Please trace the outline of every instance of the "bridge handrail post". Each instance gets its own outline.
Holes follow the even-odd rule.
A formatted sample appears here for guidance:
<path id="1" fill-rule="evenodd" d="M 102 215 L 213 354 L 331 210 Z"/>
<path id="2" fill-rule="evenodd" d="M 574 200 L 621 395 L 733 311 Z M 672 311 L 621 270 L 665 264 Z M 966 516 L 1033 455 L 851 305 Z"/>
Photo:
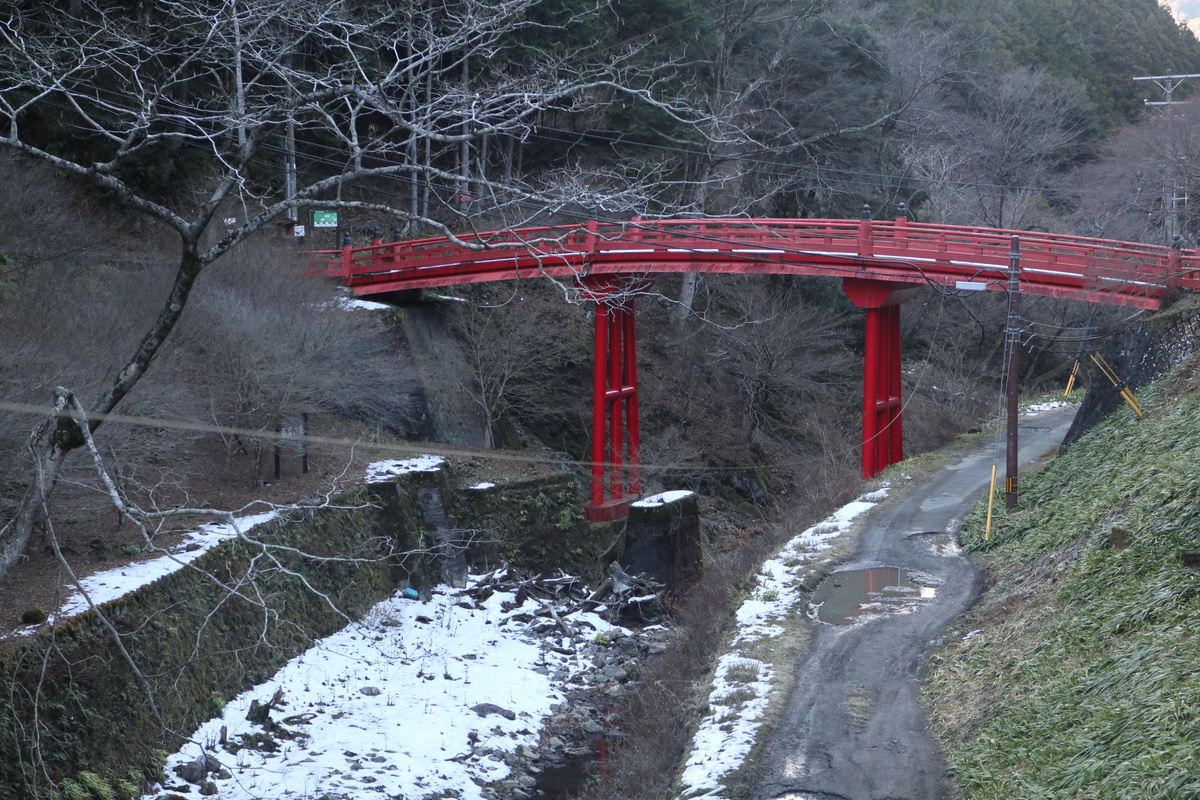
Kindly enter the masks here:
<path id="1" fill-rule="evenodd" d="M 584 225 L 584 233 L 578 273 L 583 276 L 590 274 L 599 249 L 599 222 L 595 219 L 589 219 Z M 570 254 L 570 241 L 565 243 L 566 252 Z"/>
<path id="2" fill-rule="evenodd" d="M 859 255 L 862 257 L 871 257 L 873 253 L 871 233 L 871 210 L 869 204 L 863 204 L 861 211 L 861 215 L 858 232 L 858 239 Z"/>
<path id="3" fill-rule="evenodd" d="M 1182 277 L 1182 260 L 1183 256 L 1182 247 L 1182 241 L 1181 239 L 1172 246 L 1167 255 L 1167 273 L 1165 277 L 1165 282 L 1169 290 L 1177 287 Z"/>
<path id="4" fill-rule="evenodd" d="M 381 268 L 381 264 L 384 260 L 383 255 L 384 251 L 383 244 L 383 232 L 378 226 L 373 230 L 371 244 L 372 248 L 372 268 Z"/>
<path id="5" fill-rule="evenodd" d="M 341 256 L 340 277 L 349 278 L 353 261 L 352 246 L 352 242 L 350 233 L 346 232 L 343 237 L 341 252 Z"/>
<path id="6" fill-rule="evenodd" d="M 399 262 L 400 258 L 401 242 L 403 238 L 403 230 L 399 227 L 394 227 L 392 231 L 392 243 L 390 248 L 391 257 L 389 260 L 392 262 Z"/>
<path id="7" fill-rule="evenodd" d="M 895 239 L 899 242 L 904 242 L 907 238 L 908 209 L 906 203 L 901 202 L 897 204 L 897 213 L 895 221 Z"/>

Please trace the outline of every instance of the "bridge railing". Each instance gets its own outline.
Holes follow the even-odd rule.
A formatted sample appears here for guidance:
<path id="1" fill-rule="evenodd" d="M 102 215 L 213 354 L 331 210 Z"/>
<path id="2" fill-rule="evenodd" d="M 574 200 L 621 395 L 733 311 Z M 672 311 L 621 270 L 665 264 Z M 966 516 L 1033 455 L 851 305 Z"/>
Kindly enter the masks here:
<path id="1" fill-rule="evenodd" d="M 631 271 L 686 271 L 705 262 L 723 261 L 804 263 L 807 258 L 825 264 L 845 260 L 845 270 L 867 269 L 896 278 L 952 284 L 957 280 L 1006 281 L 1012 236 L 1019 236 L 1024 283 L 1044 294 L 1077 297 L 1088 294 L 1113 294 L 1113 301 L 1147 305 L 1176 287 L 1200 291 L 1200 260 L 1195 251 L 1077 236 L 894 221 L 778 219 L 693 219 L 643 220 L 635 218 L 628 222 L 536 227 L 387 243 L 376 240 L 369 246 L 311 253 L 317 273 L 336 275 L 352 287 L 420 281 L 422 286 L 533 274 L 585 274 L 594 267 Z"/>

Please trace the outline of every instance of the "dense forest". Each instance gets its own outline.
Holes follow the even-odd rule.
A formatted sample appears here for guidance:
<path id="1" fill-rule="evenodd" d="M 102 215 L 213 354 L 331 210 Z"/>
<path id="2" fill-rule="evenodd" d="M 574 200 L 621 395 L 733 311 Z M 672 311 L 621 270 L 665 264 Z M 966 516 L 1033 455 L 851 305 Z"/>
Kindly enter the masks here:
<path id="1" fill-rule="evenodd" d="M 1063 233 L 1193 247 L 1200 227 L 1189 192 L 1200 176 L 1192 106 L 1155 107 L 1157 87 L 1133 77 L 1200 72 L 1200 42 L 1155 0 L 455 0 L 12 0 L 0 13 L 0 429 L 0 575 L 43 557 L 83 566 L 90 553 L 61 550 L 55 525 L 107 514 L 104 547 L 139 547 L 138 529 L 197 499 L 195 478 L 228 473 L 240 499 L 263 492 L 272 437 L 303 414 L 338 419 L 338 455 L 352 460 L 356 435 L 523 451 L 529 459 L 577 466 L 589 458 L 590 312 L 573 287 L 546 281 L 428 293 L 415 308 L 348 314 L 331 284 L 299 274 L 304 250 L 537 224 L 580 225 L 592 219 L 717 216 L 887 218 Z M 662 278 L 637 301 L 646 488 L 692 488 L 745 530 L 768 521 L 786 525 L 853 495 L 858 484 L 862 317 L 831 280 L 683 275 Z M 912 454 L 939 446 L 997 409 L 1003 360 L 1004 299 L 928 291 L 904 307 L 905 449 Z M 1134 322 L 1122 313 L 1043 298 L 1022 307 L 1022 389 L 1059 386 L 1084 339 L 1101 345 Z M 312 227 L 314 211 L 338 211 L 337 232 Z M 320 469 L 329 478 L 345 469 L 333 459 Z"/>

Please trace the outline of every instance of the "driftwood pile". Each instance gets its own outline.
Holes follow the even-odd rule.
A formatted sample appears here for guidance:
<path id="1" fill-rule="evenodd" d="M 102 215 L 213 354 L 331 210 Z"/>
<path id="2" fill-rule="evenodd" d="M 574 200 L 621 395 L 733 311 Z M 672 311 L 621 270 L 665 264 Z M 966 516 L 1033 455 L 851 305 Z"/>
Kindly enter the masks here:
<path id="1" fill-rule="evenodd" d="M 596 612 L 613 624 L 640 625 L 660 622 L 664 612 L 661 596 L 663 585 L 644 576 L 630 576 L 615 562 L 609 566 L 609 575 L 595 590 L 591 590 L 581 579 L 561 572 L 557 577 L 524 577 L 506 567 L 480 577 L 472 586 L 456 593 L 481 603 L 498 591 L 514 593 L 514 599 L 503 606 L 506 610 L 518 609 L 531 597 L 543 606 L 526 621 L 531 622 L 538 617 L 546 618 L 568 635 L 574 635 L 563 622 L 563 618 L 579 612 Z"/>

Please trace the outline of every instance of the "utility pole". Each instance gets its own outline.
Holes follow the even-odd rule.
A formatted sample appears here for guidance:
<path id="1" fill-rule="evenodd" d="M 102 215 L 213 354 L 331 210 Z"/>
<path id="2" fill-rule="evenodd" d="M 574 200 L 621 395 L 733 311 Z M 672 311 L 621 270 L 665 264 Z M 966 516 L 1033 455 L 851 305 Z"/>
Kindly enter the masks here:
<path id="1" fill-rule="evenodd" d="M 294 115 L 289 113 L 286 125 L 285 152 L 285 199 L 289 202 L 295 201 L 297 194 L 297 173 L 295 127 Z M 293 223 L 297 223 L 299 219 L 297 208 L 293 204 L 287 208 L 287 218 Z"/>
<path id="2" fill-rule="evenodd" d="M 1007 384 L 1007 430 L 1005 506 L 1008 511 L 1016 508 L 1018 497 L 1017 481 L 1018 461 L 1018 402 L 1019 398 L 1018 369 L 1020 338 L 1019 318 L 1020 306 L 1020 265 L 1019 236 L 1013 235 L 1011 240 L 1006 343 L 1008 353 Z"/>
<path id="3" fill-rule="evenodd" d="M 1165 243 L 1169 246 L 1175 246 L 1180 236 L 1179 216 L 1178 212 L 1180 198 L 1186 206 L 1188 199 L 1185 185 L 1183 198 L 1179 197 L 1179 188 L 1174 166 L 1169 164 L 1165 169 L 1163 196 L 1163 206 L 1165 211 L 1164 224 Z M 1176 74 L 1174 75 L 1144 76 L 1134 77 L 1133 81 L 1153 81 L 1163 92 L 1164 99 L 1160 101 L 1143 100 L 1143 104 L 1148 107 L 1153 106 L 1168 106 L 1178 104 L 1173 98 L 1173 92 L 1187 79 L 1200 78 L 1200 74 Z"/>

